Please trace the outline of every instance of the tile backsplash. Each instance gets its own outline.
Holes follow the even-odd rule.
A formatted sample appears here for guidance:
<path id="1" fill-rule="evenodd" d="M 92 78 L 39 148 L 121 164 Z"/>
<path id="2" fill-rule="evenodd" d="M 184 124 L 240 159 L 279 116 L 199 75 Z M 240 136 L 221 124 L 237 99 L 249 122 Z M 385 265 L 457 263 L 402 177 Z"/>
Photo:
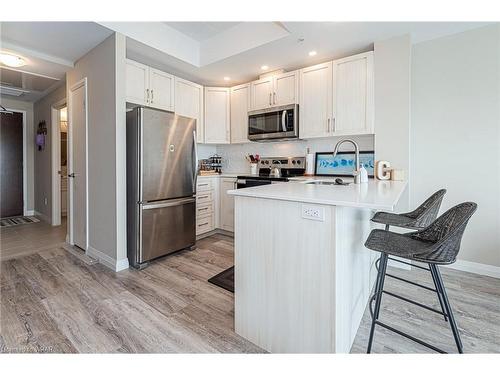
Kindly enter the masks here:
<path id="1" fill-rule="evenodd" d="M 342 139 L 346 138 L 350 138 L 356 141 L 359 145 L 361 151 L 370 151 L 374 150 L 374 135 L 362 135 L 364 136 L 346 137 L 337 137 L 323 138 L 285 142 L 274 142 L 264 143 L 252 142 L 244 144 L 217 145 L 214 151 L 214 146 L 200 145 L 204 147 L 204 151 L 209 152 L 216 153 L 222 157 L 222 171 L 228 173 L 250 173 L 250 166 L 245 156 L 249 154 L 258 154 L 264 157 L 304 156 L 308 147 L 312 153 L 333 151 L 335 144 Z M 341 151 L 348 151 L 353 149 L 349 143 L 341 146 Z M 201 159 L 201 154 L 199 150 Z"/>

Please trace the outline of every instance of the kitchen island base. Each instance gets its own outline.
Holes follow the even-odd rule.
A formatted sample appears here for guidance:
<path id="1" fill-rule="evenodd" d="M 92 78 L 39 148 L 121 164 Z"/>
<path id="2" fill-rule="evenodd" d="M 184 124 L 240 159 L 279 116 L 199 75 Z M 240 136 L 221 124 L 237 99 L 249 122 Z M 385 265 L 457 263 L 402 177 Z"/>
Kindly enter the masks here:
<path id="1" fill-rule="evenodd" d="M 370 221 L 372 209 L 316 204 L 242 196 L 235 196 L 235 329 L 237 333 L 260 347 L 272 353 L 349 353 L 376 279 L 375 261 L 378 255 L 364 247 L 364 243 L 373 225 Z"/>

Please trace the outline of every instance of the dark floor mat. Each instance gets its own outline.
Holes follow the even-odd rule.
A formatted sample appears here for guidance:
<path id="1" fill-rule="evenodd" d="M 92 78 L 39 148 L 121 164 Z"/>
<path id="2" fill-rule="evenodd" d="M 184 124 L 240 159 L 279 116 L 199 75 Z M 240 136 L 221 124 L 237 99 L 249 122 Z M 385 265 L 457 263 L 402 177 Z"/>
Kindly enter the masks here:
<path id="1" fill-rule="evenodd" d="M 211 278 L 207 281 L 213 284 L 231 292 L 234 293 L 234 265 Z"/>

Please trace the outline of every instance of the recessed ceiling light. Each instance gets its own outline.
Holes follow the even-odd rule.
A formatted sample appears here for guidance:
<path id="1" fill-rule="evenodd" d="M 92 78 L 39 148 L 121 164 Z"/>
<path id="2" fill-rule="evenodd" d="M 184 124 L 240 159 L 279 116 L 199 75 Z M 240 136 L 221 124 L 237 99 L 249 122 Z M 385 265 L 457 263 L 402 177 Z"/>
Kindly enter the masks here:
<path id="1" fill-rule="evenodd" d="M 270 68 L 266 65 L 262 65 L 261 68 L 263 70 L 267 70 Z"/>
<path id="2" fill-rule="evenodd" d="M 26 61 L 22 57 L 15 55 L 7 53 L 0 53 L 0 62 L 4 64 L 5 65 L 12 67 L 20 67 L 26 65 Z"/>
<path id="3" fill-rule="evenodd" d="M 229 81 L 230 79 L 230 77 L 226 76 L 222 79 L 224 79 L 224 81 Z"/>
<path id="4" fill-rule="evenodd" d="M 311 51 L 309 52 L 309 56 L 314 56 L 318 53 L 317 52 L 313 50 L 314 51 Z"/>

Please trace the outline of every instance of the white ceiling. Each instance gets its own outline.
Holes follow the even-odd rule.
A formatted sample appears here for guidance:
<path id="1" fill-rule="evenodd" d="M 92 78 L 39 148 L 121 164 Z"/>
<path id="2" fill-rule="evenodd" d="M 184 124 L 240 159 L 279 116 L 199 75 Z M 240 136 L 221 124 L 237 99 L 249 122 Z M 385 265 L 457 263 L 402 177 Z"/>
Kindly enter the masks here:
<path id="1" fill-rule="evenodd" d="M 456 33 L 486 25 L 486 23 L 442 22 L 127 22 L 99 23 L 89 22 L 1 22 L 0 45 L 2 50 L 18 53 L 29 60 L 29 64 L 22 69 L 28 72 L 44 75 L 61 80 L 77 60 L 115 31 L 124 33 L 127 37 L 127 56 L 131 58 L 205 85 L 230 86 L 255 79 L 261 73 L 260 66 L 266 64 L 272 70 L 281 68 L 289 70 L 373 49 L 373 42 L 409 33 L 414 43 Z M 50 90 L 38 92 L 27 100 L 36 100 Z M 317 50 L 317 55 L 313 57 L 307 56 L 310 50 Z M 222 79 L 226 76 L 232 77 L 228 83 Z"/>
<path id="2" fill-rule="evenodd" d="M 0 26 L 0 50 L 17 54 L 28 60 L 28 64 L 19 69 L 25 72 L 37 74 L 55 79 L 55 83 L 43 91 L 34 90 L 29 94 L 17 98 L 26 101 L 35 101 L 59 86 L 65 77 L 65 73 L 74 66 L 75 62 L 114 32 L 94 22 L 2 22 Z"/>
<path id="3" fill-rule="evenodd" d="M 276 22 L 257 23 L 245 22 L 234 25 L 228 29 L 220 29 L 211 37 L 200 42 L 198 60 L 185 58 L 171 49 L 165 54 L 161 48 L 152 48 L 147 39 L 126 34 L 127 30 L 121 29 L 127 36 L 127 56 L 205 85 L 215 85 L 230 86 L 252 80 L 262 73 L 260 67 L 265 64 L 269 66 L 269 70 L 280 69 L 290 70 L 373 49 L 374 42 L 405 34 L 411 34 L 413 44 L 487 25 L 484 23 L 448 22 Z M 176 31 L 183 29 L 186 34 L 199 32 L 207 23 L 186 22 L 176 24 Z M 261 38 L 252 48 L 240 47 L 248 44 L 250 38 Z M 267 24 L 274 27 L 274 34 L 260 32 Z M 226 52 L 232 48 L 237 52 L 223 56 L 221 52 Z M 317 51 L 317 56 L 311 57 L 307 54 L 312 50 Z M 246 27 L 235 39 L 236 30 Z M 227 82 L 222 79 L 228 75 L 232 80 Z M 207 59 L 206 54 L 220 54 Z M 217 45 L 209 45 L 216 39 Z"/>
<path id="4" fill-rule="evenodd" d="M 241 22 L 165 22 L 168 26 L 172 27 L 181 32 L 185 34 L 196 41 L 201 42 L 229 29 L 239 24 Z"/>

